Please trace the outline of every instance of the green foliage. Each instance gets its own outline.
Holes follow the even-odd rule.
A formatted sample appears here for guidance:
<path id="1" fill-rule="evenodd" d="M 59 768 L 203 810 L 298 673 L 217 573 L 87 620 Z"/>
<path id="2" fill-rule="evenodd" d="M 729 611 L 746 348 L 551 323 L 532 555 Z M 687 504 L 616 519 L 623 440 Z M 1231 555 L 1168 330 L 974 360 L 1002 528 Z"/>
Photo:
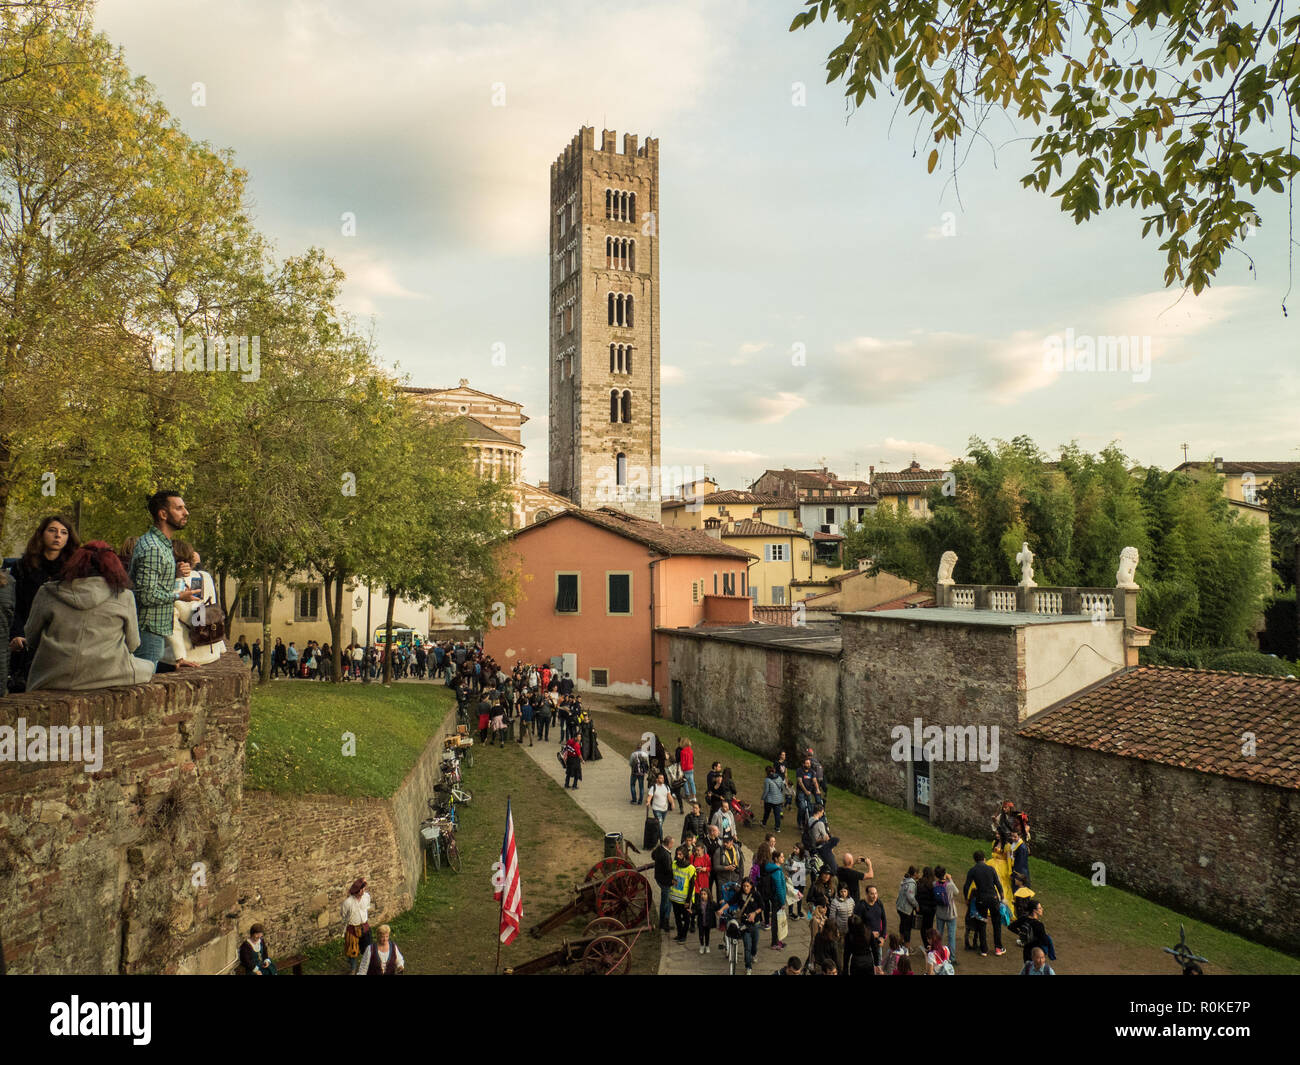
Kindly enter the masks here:
<path id="1" fill-rule="evenodd" d="M 1298 675 L 1298 669 L 1296 665 L 1283 659 L 1252 651 L 1234 651 L 1204 656 L 1204 668 L 1216 670 L 1276 676 Z"/>
<path id="2" fill-rule="evenodd" d="M 1152 645 L 1139 650 L 1141 665 L 1166 666 L 1194 669 L 1203 668 L 1202 657 L 1198 651 L 1176 648 L 1168 648 Z"/>
<path id="3" fill-rule="evenodd" d="M 792 32 L 834 15 L 847 35 L 828 55 L 827 82 L 843 79 L 846 96 L 857 106 L 884 89 L 929 129 L 928 172 L 947 154 L 955 172 L 961 139 L 978 136 L 991 111 L 998 109 L 1033 127 L 1033 166 L 1020 183 L 1060 200 L 1061 209 L 1080 224 L 1107 208 L 1126 206 L 1142 213 L 1143 235 L 1154 230 L 1168 259 L 1163 281 L 1200 291 L 1211 282 L 1229 249 L 1238 248 L 1263 213 L 1252 198 L 1264 192 L 1284 194 L 1300 168 L 1295 149 L 1295 115 L 1300 113 L 1300 15 L 1279 0 L 1267 10 L 1214 0 L 1091 0 L 1087 3 L 945 0 L 805 0 L 806 9 L 793 17 Z"/>
<path id="4" fill-rule="evenodd" d="M 1058 460 L 1050 461 L 1028 437 L 988 444 L 973 437 L 968 459 L 954 463 L 955 495 L 931 490 L 929 521 L 911 520 L 882 505 L 860 526 L 846 532 L 845 553 L 850 566 L 861 556 L 873 559 L 873 571 L 886 571 L 931 588 L 942 552 L 953 549 L 960 558 L 955 576 L 961 584 L 1016 584 L 1020 571 L 1013 558 L 1025 541 L 1034 553 L 1035 580 L 1042 586 L 1113 587 L 1121 550 L 1132 545 L 1140 551 L 1138 616 L 1141 624 L 1157 629 L 1161 646 L 1247 649 L 1268 588 L 1262 526 L 1237 519 L 1221 494 L 1220 481 L 1154 470 L 1132 469 L 1124 454 L 1113 445 L 1092 456 L 1073 444 L 1061 447 Z"/>
<path id="5" fill-rule="evenodd" d="M 1296 651 L 1300 643 L 1300 627 L 1298 623 L 1296 594 L 1294 590 L 1287 593 L 1274 596 L 1265 607 L 1265 630 L 1260 639 L 1261 651 L 1300 659 L 1300 652 Z"/>

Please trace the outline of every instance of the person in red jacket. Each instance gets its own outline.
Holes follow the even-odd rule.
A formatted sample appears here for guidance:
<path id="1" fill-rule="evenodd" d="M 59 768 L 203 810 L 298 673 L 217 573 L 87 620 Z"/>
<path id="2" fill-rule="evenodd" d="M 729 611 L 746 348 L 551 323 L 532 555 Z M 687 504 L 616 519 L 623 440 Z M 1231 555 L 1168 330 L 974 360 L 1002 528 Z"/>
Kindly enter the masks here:
<path id="1" fill-rule="evenodd" d="M 582 778 L 582 758 L 580 742 L 576 737 L 571 737 L 564 743 L 563 750 L 566 774 L 565 779 L 565 788 L 569 788 L 571 780 L 574 791 L 578 789 L 578 783 Z"/>
<path id="2" fill-rule="evenodd" d="M 678 738 L 679 745 L 678 760 L 683 776 L 683 783 L 687 800 L 695 799 L 697 794 L 694 773 L 694 753 L 689 738 Z"/>

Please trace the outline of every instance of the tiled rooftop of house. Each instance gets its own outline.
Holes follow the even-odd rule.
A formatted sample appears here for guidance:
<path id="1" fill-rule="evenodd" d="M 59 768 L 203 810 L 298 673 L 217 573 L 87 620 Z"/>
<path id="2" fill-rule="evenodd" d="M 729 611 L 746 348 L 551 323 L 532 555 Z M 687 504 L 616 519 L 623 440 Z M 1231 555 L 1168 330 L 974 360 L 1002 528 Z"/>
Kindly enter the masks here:
<path id="1" fill-rule="evenodd" d="M 521 536 L 565 518 L 575 518 L 635 540 L 665 555 L 697 555 L 720 556 L 747 559 L 753 556 L 739 548 L 722 543 L 719 539 L 701 530 L 667 527 L 659 523 L 640 518 L 614 508 L 605 507 L 597 510 L 571 509 L 549 516 L 511 535 Z"/>
<path id="2" fill-rule="evenodd" d="M 1019 735 L 1081 748 L 1292 789 L 1300 789 L 1300 680 L 1193 669 L 1145 666 L 1121 671 L 1029 718 L 1019 730 Z M 1253 736 L 1254 754 L 1243 754 L 1247 732 Z"/>

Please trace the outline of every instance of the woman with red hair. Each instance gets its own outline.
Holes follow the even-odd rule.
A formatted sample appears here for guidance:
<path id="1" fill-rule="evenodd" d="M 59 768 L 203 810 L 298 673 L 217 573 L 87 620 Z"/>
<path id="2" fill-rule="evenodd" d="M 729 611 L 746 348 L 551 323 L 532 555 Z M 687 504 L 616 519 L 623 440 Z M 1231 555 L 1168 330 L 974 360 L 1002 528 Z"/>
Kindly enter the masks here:
<path id="1" fill-rule="evenodd" d="M 27 685 L 29 691 L 45 689 L 78 690 L 147 683 L 153 674 L 151 662 L 132 656 L 140 641 L 135 604 L 129 579 L 113 547 L 102 541 L 92 541 L 77 549 L 66 562 L 58 580 L 45 583 L 36 594 L 24 633 L 32 656 Z"/>

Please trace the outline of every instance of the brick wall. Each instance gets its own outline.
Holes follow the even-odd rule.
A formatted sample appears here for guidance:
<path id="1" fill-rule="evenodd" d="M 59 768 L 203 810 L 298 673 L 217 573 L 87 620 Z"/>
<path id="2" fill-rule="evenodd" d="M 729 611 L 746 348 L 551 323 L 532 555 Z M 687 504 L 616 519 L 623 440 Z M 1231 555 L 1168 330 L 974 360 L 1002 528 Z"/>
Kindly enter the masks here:
<path id="1" fill-rule="evenodd" d="M 96 773 L 66 762 L 0 762 L 0 930 L 7 967 L 14 973 L 214 972 L 236 947 L 232 923 L 224 915 L 237 903 L 238 845 L 250 676 L 235 654 L 231 653 L 203 669 L 161 676 L 151 684 L 77 693 L 38 692 L 0 699 L 0 724 L 97 726 L 103 729 L 103 766 Z"/>
<path id="2" fill-rule="evenodd" d="M 440 774 L 442 737 L 454 730 L 455 713 L 453 709 L 391 799 L 353 799 L 328 795 L 290 795 L 248 790 L 245 794 L 241 890 L 244 910 L 238 921 L 241 933 L 254 921 L 263 923 L 274 951 L 285 955 L 343 935 L 339 906 L 350 884 L 359 876 L 366 878 L 374 903 L 370 919 L 374 925 L 395 917 L 413 904 L 422 867 L 419 825 L 427 815 L 427 801 Z"/>

